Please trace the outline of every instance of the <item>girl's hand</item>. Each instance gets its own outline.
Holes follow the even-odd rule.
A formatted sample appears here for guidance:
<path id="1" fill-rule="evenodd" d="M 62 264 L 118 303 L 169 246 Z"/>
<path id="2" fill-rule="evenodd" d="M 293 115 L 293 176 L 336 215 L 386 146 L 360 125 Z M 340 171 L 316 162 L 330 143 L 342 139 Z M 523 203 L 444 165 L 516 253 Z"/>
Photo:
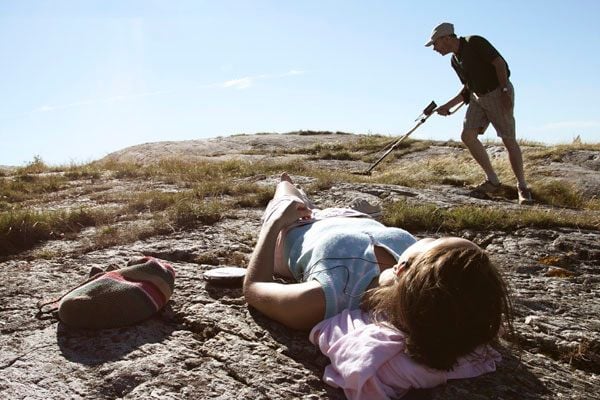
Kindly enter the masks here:
<path id="1" fill-rule="evenodd" d="M 300 220 L 306 219 L 310 219 L 312 215 L 311 209 L 297 197 L 293 196 L 284 197 L 272 200 L 268 205 L 263 216 L 263 228 L 267 230 L 274 230 L 279 231 Z"/>

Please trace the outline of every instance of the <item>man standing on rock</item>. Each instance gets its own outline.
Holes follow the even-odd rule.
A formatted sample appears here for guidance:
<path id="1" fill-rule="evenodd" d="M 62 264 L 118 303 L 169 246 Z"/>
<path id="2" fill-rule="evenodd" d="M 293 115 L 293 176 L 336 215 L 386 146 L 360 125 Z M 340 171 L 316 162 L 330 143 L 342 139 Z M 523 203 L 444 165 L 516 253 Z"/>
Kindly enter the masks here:
<path id="1" fill-rule="evenodd" d="M 524 177 L 522 153 L 515 136 L 514 101 L 514 88 L 509 80 L 510 72 L 507 64 L 501 55 L 485 38 L 478 36 L 456 37 L 453 24 L 444 22 L 434 28 L 430 39 L 424 46 L 433 45 L 433 49 L 442 55 L 453 53 L 451 64 L 464 86 L 460 93 L 436 110 L 439 115 L 448 116 L 451 108 L 463 101 L 469 105 L 465 117 L 461 138 L 473 157 L 486 173 L 486 180 L 472 191 L 473 195 L 491 194 L 498 191 L 501 186 L 485 148 L 477 136 L 483 134 L 491 122 L 506 147 L 512 169 L 517 179 L 519 204 L 532 204 L 531 194 Z"/>

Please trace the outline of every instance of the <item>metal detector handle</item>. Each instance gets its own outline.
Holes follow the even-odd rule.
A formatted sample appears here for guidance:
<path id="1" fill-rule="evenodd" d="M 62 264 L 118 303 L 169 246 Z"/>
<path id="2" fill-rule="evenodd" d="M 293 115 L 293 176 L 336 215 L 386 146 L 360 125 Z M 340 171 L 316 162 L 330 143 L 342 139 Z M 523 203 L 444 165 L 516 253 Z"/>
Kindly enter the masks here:
<path id="1" fill-rule="evenodd" d="M 431 116 L 434 111 L 437 107 L 437 104 L 433 100 L 414 121 L 418 121 L 425 122 L 426 119 Z"/>
<path id="2" fill-rule="evenodd" d="M 451 115 L 457 112 L 465 103 L 463 102 L 462 101 L 459 105 L 452 110 L 449 110 L 449 114 L 447 115 Z"/>
<path id="3" fill-rule="evenodd" d="M 434 102 L 436 101 L 433 101 L 423 110 L 422 115 L 429 116 L 430 116 L 437 107 L 437 104 Z"/>

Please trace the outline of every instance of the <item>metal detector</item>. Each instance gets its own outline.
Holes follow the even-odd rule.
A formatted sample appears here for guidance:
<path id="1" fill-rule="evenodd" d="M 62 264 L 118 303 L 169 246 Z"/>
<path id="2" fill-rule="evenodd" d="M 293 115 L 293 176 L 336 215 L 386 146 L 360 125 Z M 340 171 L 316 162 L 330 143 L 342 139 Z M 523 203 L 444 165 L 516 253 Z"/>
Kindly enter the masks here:
<path id="1" fill-rule="evenodd" d="M 387 156 L 394 150 L 411 134 L 430 117 L 437 108 L 437 104 L 433 100 L 422 112 L 414 121 L 419 121 L 412 129 L 398 139 L 382 156 L 365 171 L 361 172 L 356 172 L 356 174 L 366 175 L 370 175 L 372 170 Z M 460 105 L 453 110 L 450 111 L 448 115 L 454 114 L 465 103 L 461 103 Z"/>

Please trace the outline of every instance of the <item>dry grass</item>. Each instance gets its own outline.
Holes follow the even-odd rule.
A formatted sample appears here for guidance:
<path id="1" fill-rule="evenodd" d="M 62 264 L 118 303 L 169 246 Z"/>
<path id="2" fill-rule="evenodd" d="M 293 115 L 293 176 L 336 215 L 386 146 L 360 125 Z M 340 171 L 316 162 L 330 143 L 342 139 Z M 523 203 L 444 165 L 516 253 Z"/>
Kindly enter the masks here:
<path id="1" fill-rule="evenodd" d="M 72 164 L 64 169 L 64 175 L 67 179 L 72 180 L 76 180 L 87 179 L 96 180 L 101 178 L 102 174 L 102 170 L 93 164 L 86 164 L 82 165 Z"/>
<path id="2" fill-rule="evenodd" d="M 544 179 L 532 182 L 531 186 L 535 196 L 536 200 L 555 207 L 565 207 L 579 209 L 584 209 L 591 205 L 591 199 L 586 199 L 580 191 L 572 184 L 563 180 L 551 179 Z"/>
<path id="3" fill-rule="evenodd" d="M 561 162 L 564 156 L 570 152 L 578 150 L 581 151 L 591 151 L 600 152 L 600 143 L 574 143 L 570 144 L 563 144 L 552 146 L 539 146 L 539 148 L 527 155 L 532 160 L 546 159 L 557 162 Z"/>
<path id="4" fill-rule="evenodd" d="M 115 216 L 111 211 L 82 209 L 70 211 L 52 211 L 40 212 L 20 209 L 0 213 L 0 255 L 10 255 L 29 248 L 42 241 L 77 234 L 82 228 L 109 223 Z"/>
<path id="5" fill-rule="evenodd" d="M 384 221 L 385 225 L 401 227 L 410 231 L 457 231 L 465 229 L 476 230 L 497 230 L 510 231 L 525 227 L 543 228 L 564 227 L 587 229 L 600 229 L 600 216 L 591 214 L 578 214 L 559 212 L 553 210 L 533 208 L 533 207 L 516 210 L 501 209 L 496 207 L 462 206 L 449 209 L 442 209 L 430 204 L 420 205 L 414 204 L 404 201 L 400 201 L 386 205 L 384 212 L 385 217 Z"/>
<path id="6" fill-rule="evenodd" d="M 228 205 L 216 200 L 203 201 L 205 202 L 193 203 L 184 201 L 176 203 L 173 207 L 168 210 L 168 214 L 169 220 L 175 228 L 187 229 L 191 229 L 201 225 L 208 225 L 213 224 L 221 220 L 229 207 Z"/>
<path id="7" fill-rule="evenodd" d="M 253 192 L 248 192 L 239 196 L 236 201 L 236 206 L 245 208 L 248 207 L 260 208 L 264 208 L 272 198 L 274 194 L 274 188 L 257 187 L 255 184 Z"/>
<path id="8" fill-rule="evenodd" d="M 375 174 L 372 181 L 380 183 L 398 185 L 421 188 L 439 184 L 447 184 L 459 187 L 476 184 L 483 180 L 482 170 L 466 152 L 457 156 L 444 155 L 416 160 L 406 160 L 395 163 L 390 167 L 381 170 L 384 172 Z M 534 198 L 540 203 L 556 207 L 564 207 L 585 210 L 598 210 L 600 199 L 586 197 L 579 188 L 573 184 L 560 179 L 554 179 L 535 175 L 528 177 L 529 184 L 533 191 Z M 491 161 L 501 181 L 509 183 L 515 180 L 513 172 L 507 159 L 501 157 Z M 532 170 L 535 162 L 531 161 L 526 167 L 526 171 Z M 565 145 L 563 149 L 570 149 L 574 146 Z"/>
<path id="9" fill-rule="evenodd" d="M 80 250 L 81 253 L 97 250 L 114 246 L 127 244 L 161 234 L 166 234 L 174 232 L 174 228 L 163 218 L 159 214 L 149 221 L 136 222 L 118 225 L 111 225 L 100 227 L 90 239 L 87 245 Z"/>
<path id="10" fill-rule="evenodd" d="M 476 165 L 471 158 L 466 155 L 455 156 L 445 155 L 443 156 L 432 157 L 425 160 L 406 160 L 400 163 L 395 163 L 392 168 L 387 168 L 382 172 L 374 176 L 374 180 L 380 183 L 401 185 L 411 187 L 425 187 L 436 184 L 444 184 L 452 182 L 460 186 L 475 183 L 477 179 L 481 179 L 481 173 Z M 498 165 L 500 163 L 495 163 L 499 170 L 504 169 Z"/>
<path id="11" fill-rule="evenodd" d="M 186 195 L 181 193 L 173 193 L 154 191 L 147 191 L 149 192 L 144 192 L 133 194 L 121 199 L 126 204 L 125 208 L 127 213 L 142 213 L 146 212 L 153 213 L 165 210 L 172 206 L 182 199 Z"/>
<path id="12" fill-rule="evenodd" d="M 28 163 L 25 167 L 21 167 L 17 169 L 17 174 L 19 175 L 34 174 L 38 174 L 50 171 L 50 169 L 44 162 L 39 155 L 36 155 L 31 162 Z"/>
<path id="13" fill-rule="evenodd" d="M 331 144 L 317 144 L 311 148 L 299 150 L 296 154 L 311 154 L 311 159 L 361 160 L 368 163 L 372 163 L 378 159 L 390 148 L 395 145 L 399 138 L 379 135 L 368 135 L 360 137 L 357 141 L 350 141 L 345 143 Z M 418 141 L 407 139 L 397 144 L 393 152 L 389 154 L 387 162 L 400 158 L 405 155 L 411 153 L 426 150 L 432 143 L 428 141 Z"/>
<path id="14" fill-rule="evenodd" d="M 242 207 L 264 207 L 273 195 L 273 189 L 251 182 L 250 177 L 278 174 L 285 171 L 291 174 L 316 178 L 316 182 L 306 188 L 309 193 L 325 190 L 340 182 L 397 184 L 412 187 L 426 187 L 439 184 L 462 186 L 476 183 L 483 177 L 479 167 L 466 152 L 455 156 L 441 155 L 412 161 L 408 158 L 392 163 L 394 159 L 415 151 L 421 151 L 431 146 L 430 142 L 406 140 L 372 176 L 353 175 L 349 170 L 319 168 L 315 163 L 299 162 L 255 162 L 236 159 L 216 162 L 186 162 L 178 159 L 164 160 L 154 165 L 142 166 L 132 163 L 100 162 L 49 168 L 38 156 L 26 166 L 4 174 L 0 179 L 0 255 L 14 254 L 46 240 L 75 236 L 85 227 L 96 226 L 96 232 L 91 238 L 87 250 L 123 244 L 153 236 L 215 223 L 232 214 L 231 210 Z M 404 202 L 388 204 L 385 211 L 387 224 L 417 231 L 457 231 L 462 229 L 483 230 L 510 230 L 526 226 L 543 228 L 556 227 L 600 228 L 600 199 L 586 197 L 571 183 L 547 177 L 532 177 L 530 181 L 536 199 L 550 206 L 584 210 L 576 213 L 561 209 L 543 210 L 535 207 L 513 211 L 487 207 L 462 206 L 443 210 L 432 205 L 416 205 Z M 371 162 L 398 138 L 378 135 L 367 135 L 356 140 L 340 144 L 319 144 L 292 152 L 308 155 L 315 159 L 360 160 Z M 91 192 L 91 202 L 118 204 L 112 208 L 33 212 L 20 203 L 30 201 L 43 205 L 50 194 L 68 190 L 73 185 L 78 186 L 77 196 Z M 559 159 L 572 149 L 599 151 L 600 145 L 577 144 L 547 147 L 532 144 L 525 152 L 528 170 L 537 163 L 552 157 Z M 152 181 L 152 188 L 136 192 L 110 192 L 111 185 L 103 180 L 112 178 L 135 183 L 136 187 Z M 513 181 L 514 177 L 505 156 L 492 161 L 502 181 Z M 69 181 L 90 179 L 84 188 Z M 462 147 L 461 143 L 449 142 L 445 146 Z M 159 190 L 165 183 L 169 184 L 169 191 Z M 318 132 L 308 132 L 304 134 L 323 134 Z"/>
<path id="15" fill-rule="evenodd" d="M 18 203 L 29 200 L 39 198 L 41 195 L 54 192 L 59 191 L 67 187 L 67 179 L 61 175 L 54 174 L 48 175 L 24 174 L 19 174 L 13 176 L 0 178 L 0 191 L 3 201 L 10 203 Z"/>
<path id="16" fill-rule="evenodd" d="M 297 155 L 305 155 L 312 160 L 361 160 L 367 162 L 372 162 L 382 155 L 385 151 L 399 139 L 399 137 L 386 136 L 382 135 L 363 135 L 357 139 L 344 142 L 334 143 L 317 143 L 310 146 L 300 148 L 282 149 L 272 151 L 272 156 Z M 422 151 L 431 145 L 431 141 L 418 141 L 409 139 L 400 143 L 395 150 L 389 157 L 391 159 L 397 158 L 403 155 L 417 151 Z M 261 150 L 248 150 L 243 154 L 257 155 L 261 155 L 265 152 Z M 332 133 L 326 133 L 317 132 L 313 135 L 330 134 Z"/>

